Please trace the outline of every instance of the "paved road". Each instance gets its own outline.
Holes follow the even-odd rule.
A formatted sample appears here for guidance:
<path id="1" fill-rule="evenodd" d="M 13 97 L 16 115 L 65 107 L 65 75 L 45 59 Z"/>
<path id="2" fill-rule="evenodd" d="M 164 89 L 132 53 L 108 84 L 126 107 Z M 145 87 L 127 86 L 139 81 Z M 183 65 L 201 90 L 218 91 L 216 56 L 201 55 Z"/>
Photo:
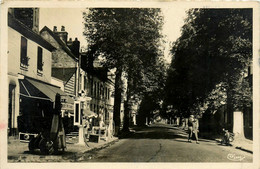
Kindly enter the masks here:
<path id="1" fill-rule="evenodd" d="M 103 149 L 85 153 L 81 160 L 83 162 L 234 162 L 240 161 L 243 162 L 252 162 L 252 154 L 236 149 L 233 147 L 221 146 L 216 141 L 210 140 L 201 139 L 200 144 L 196 144 L 194 140 L 192 144 L 187 142 L 187 134 L 183 131 L 177 128 L 171 127 L 164 125 L 154 125 L 149 127 L 136 130 L 134 134 L 130 135 L 129 138 L 121 139 L 117 142 L 109 147 Z"/>

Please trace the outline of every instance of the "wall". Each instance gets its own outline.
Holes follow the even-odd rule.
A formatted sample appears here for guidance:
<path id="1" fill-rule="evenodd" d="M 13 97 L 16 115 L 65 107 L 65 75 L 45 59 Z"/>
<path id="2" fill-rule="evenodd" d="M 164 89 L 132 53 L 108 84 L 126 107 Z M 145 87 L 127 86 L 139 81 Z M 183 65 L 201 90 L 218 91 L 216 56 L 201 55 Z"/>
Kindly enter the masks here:
<path id="1" fill-rule="evenodd" d="M 62 47 L 47 31 L 43 31 L 42 33 L 41 31 L 41 36 L 47 41 L 54 46 L 57 50 L 53 52 L 52 61 L 52 67 L 57 68 L 72 68 L 76 67 L 76 61 L 70 56 L 66 53 Z"/>
<path id="2" fill-rule="evenodd" d="M 72 77 L 71 77 L 67 83 L 65 83 L 64 88 L 65 93 L 71 96 L 75 96 L 75 78 L 76 74 L 74 73 Z"/>
<path id="3" fill-rule="evenodd" d="M 43 64 L 44 62 L 43 68 L 42 75 L 38 75 L 37 70 L 37 50 L 39 45 L 31 40 L 27 39 L 27 54 L 30 59 L 29 61 L 29 65 L 27 70 L 22 70 L 20 67 L 20 59 L 21 41 L 21 37 L 22 35 L 18 32 L 9 27 L 8 28 L 8 73 L 14 75 L 19 73 L 23 75 L 31 77 L 35 79 L 36 79 L 50 83 L 51 79 L 51 52 L 40 46 L 43 50 L 42 57 L 43 55 Z"/>
<path id="4" fill-rule="evenodd" d="M 11 128 L 16 129 L 18 128 L 17 121 L 17 117 L 19 116 L 20 108 L 20 97 L 19 93 L 20 93 L 19 79 L 23 79 L 25 75 L 26 76 L 42 81 L 49 83 L 51 83 L 51 52 L 41 46 L 33 41 L 25 37 L 27 40 L 27 56 L 30 58 L 28 67 L 25 71 L 25 69 L 21 69 L 20 65 L 21 39 L 22 35 L 20 33 L 9 27 L 8 28 L 8 85 L 12 85 L 15 87 L 14 90 L 12 110 L 12 121 Z M 42 48 L 42 60 L 44 64 L 43 66 L 43 70 L 40 75 L 39 73 L 38 75 L 37 66 L 37 61 L 38 47 Z"/>

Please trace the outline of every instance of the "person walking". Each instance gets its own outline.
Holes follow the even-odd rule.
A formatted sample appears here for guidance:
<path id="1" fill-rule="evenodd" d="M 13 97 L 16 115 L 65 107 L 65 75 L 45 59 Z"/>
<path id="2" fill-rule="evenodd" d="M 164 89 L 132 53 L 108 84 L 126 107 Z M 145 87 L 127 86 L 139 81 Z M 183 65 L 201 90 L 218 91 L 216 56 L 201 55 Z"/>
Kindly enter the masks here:
<path id="1" fill-rule="evenodd" d="M 196 142 L 198 145 L 199 143 L 198 139 L 199 125 L 199 121 L 197 116 L 195 119 L 194 117 L 193 126 L 193 132 L 195 136 Z"/>
<path id="2" fill-rule="evenodd" d="M 191 140 L 193 133 L 193 127 L 194 119 L 194 115 L 190 115 L 189 119 L 188 120 L 188 142 L 192 143 L 191 142 Z"/>

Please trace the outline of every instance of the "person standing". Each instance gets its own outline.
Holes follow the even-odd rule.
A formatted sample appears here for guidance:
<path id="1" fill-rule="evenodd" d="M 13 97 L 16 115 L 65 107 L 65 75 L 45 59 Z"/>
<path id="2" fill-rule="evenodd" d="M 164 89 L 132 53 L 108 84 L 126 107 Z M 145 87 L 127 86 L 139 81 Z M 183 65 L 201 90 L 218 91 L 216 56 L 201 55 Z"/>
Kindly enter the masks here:
<path id="1" fill-rule="evenodd" d="M 199 126 L 199 121 L 197 116 L 195 119 L 194 117 L 193 126 L 193 132 L 195 136 L 196 140 L 196 143 L 199 144 L 198 138 Z"/>
<path id="2" fill-rule="evenodd" d="M 194 119 L 194 115 L 190 115 L 189 119 L 188 120 L 188 142 L 192 143 L 191 142 L 191 140 L 193 133 L 193 127 Z"/>

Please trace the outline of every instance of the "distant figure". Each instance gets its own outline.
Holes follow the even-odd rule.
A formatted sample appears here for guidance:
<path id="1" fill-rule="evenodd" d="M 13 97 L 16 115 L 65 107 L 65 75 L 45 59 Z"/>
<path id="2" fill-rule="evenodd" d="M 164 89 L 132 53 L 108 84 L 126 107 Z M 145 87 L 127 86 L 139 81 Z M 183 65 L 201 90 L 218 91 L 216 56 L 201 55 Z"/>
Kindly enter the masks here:
<path id="1" fill-rule="evenodd" d="M 230 132 L 224 128 L 222 129 L 223 131 L 223 137 L 221 141 L 221 144 L 225 144 L 226 145 L 231 146 L 230 142 L 234 141 L 234 134 Z"/>
<path id="2" fill-rule="evenodd" d="M 194 115 L 190 115 L 189 119 L 188 120 L 188 142 L 192 143 L 191 142 L 191 140 L 193 133 L 193 129 Z"/>
<path id="3" fill-rule="evenodd" d="M 196 140 L 196 143 L 199 144 L 198 138 L 199 126 L 199 121 L 197 117 L 195 119 L 194 117 L 193 126 L 193 132 L 195 136 Z"/>

